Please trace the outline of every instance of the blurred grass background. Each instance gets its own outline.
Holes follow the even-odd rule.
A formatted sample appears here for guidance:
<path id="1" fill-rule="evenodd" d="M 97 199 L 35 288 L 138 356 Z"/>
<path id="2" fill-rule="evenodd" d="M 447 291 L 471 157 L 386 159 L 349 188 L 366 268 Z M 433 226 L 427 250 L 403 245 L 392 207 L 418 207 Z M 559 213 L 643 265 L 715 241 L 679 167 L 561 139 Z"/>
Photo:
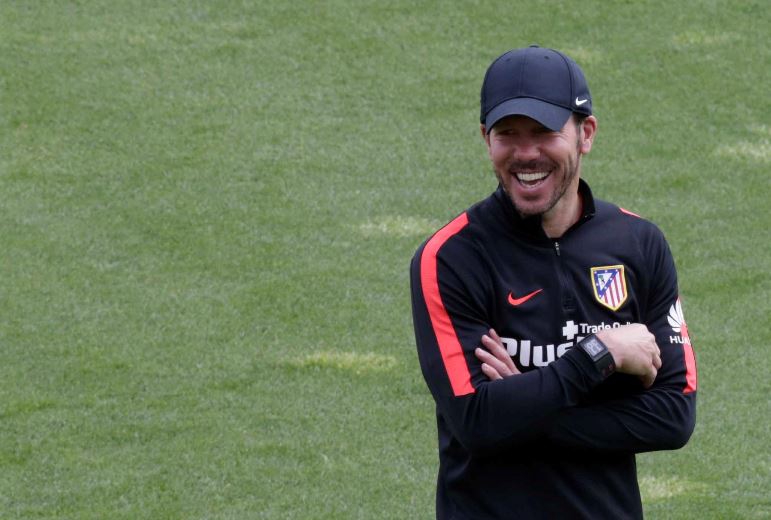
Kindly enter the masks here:
<path id="1" fill-rule="evenodd" d="M 407 264 L 417 246 L 437 227 L 493 190 L 496 184 L 478 133 L 478 95 L 484 70 L 493 58 L 508 49 L 533 43 L 562 49 L 583 65 L 593 93 L 600 134 L 583 170 L 595 193 L 657 222 L 667 235 L 678 263 L 682 296 L 700 371 L 698 426 L 687 448 L 637 457 L 647 518 L 767 518 L 771 516 L 769 423 L 769 162 L 769 10 L 760 1 L 634 2 L 415 2 L 57 1 L 23 2 L 0 2 L 0 381 L 0 518 L 431 518 L 437 461 L 433 405 L 416 363 L 408 295 Z"/>

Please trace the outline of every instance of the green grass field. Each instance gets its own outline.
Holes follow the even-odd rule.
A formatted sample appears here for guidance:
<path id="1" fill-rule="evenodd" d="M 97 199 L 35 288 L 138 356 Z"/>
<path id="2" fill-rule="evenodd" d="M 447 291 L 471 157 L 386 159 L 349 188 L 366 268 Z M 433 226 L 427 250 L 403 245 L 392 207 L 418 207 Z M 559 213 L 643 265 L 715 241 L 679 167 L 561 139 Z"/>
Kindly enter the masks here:
<path id="1" fill-rule="evenodd" d="M 0 518 L 312 519 L 432 518 L 437 459 L 433 403 L 417 366 L 408 294 L 408 263 L 414 251 L 430 232 L 496 187 L 478 131 L 478 94 L 484 70 L 492 59 L 509 48 L 535 43 L 564 50 L 582 64 L 594 95 L 600 133 L 583 169 L 595 193 L 657 222 L 667 235 L 678 262 L 682 297 L 701 372 L 697 428 L 686 449 L 639 456 L 638 467 L 647 518 L 771 518 L 769 263 L 771 128 L 769 10 L 764 1 L 419 2 L 333 1 L 2 1 L 0 9 Z"/>

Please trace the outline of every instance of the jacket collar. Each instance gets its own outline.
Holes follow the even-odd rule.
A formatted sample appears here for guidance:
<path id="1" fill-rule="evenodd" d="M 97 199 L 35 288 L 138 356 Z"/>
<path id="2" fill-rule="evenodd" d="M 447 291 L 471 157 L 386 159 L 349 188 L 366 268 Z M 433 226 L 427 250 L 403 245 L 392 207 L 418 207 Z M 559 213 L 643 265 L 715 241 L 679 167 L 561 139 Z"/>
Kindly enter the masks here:
<path id="1" fill-rule="evenodd" d="M 500 184 L 493 195 L 503 213 L 506 222 L 505 226 L 516 234 L 540 243 L 551 244 L 554 240 L 549 238 L 542 228 L 540 215 L 523 218 L 519 215 L 509 197 Z M 595 202 L 590 187 L 583 179 L 579 179 L 578 191 L 582 204 L 582 213 L 578 221 L 567 230 L 566 234 L 594 216 L 595 212 Z"/>

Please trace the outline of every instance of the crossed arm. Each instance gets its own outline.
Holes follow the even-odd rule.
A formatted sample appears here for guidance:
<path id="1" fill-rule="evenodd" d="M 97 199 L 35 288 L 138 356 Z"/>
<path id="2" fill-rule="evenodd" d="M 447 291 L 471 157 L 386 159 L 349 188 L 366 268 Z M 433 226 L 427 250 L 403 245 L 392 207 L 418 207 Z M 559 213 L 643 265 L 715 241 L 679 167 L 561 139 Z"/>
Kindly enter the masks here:
<path id="1" fill-rule="evenodd" d="M 681 447 L 694 429 L 695 393 L 686 389 L 687 374 L 682 346 L 669 340 L 673 330 L 668 321 L 668 310 L 677 297 L 677 285 L 671 258 L 667 256 L 669 277 L 652 270 L 656 284 L 649 292 L 656 295 L 646 307 L 646 323 L 602 331 L 597 336 L 608 346 L 619 373 L 605 381 L 588 356 L 574 347 L 547 366 L 519 374 L 491 325 L 487 302 L 489 280 L 476 268 L 477 260 L 465 244 L 452 243 L 452 247 L 462 247 L 464 255 L 454 252 L 452 265 L 439 259 L 431 269 L 424 269 L 417 254 L 412 266 L 413 315 L 419 359 L 425 380 L 436 402 L 441 422 L 469 452 L 488 452 L 504 445 L 526 445 L 533 441 L 571 448 L 637 452 Z M 424 284 L 432 283 L 433 290 L 424 290 Z"/>
<path id="2" fill-rule="evenodd" d="M 654 382 L 658 371 L 661 367 L 661 361 L 660 350 L 653 336 L 643 324 L 632 324 L 616 328 L 603 330 L 596 335 L 607 347 L 614 359 L 617 372 L 630 374 L 638 377 L 646 388 L 650 388 Z M 481 343 L 487 350 L 478 347 L 474 353 L 482 363 L 481 368 L 484 374 L 492 381 L 515 375 L 520 373 L 509 356 L 500 338 L 494 329 L 490 329 L 481 339 Z"/>
<path id="3" fill-rule="evenodd" d="M 563 408 L 540 423 L 541 440 L 564 448 L 585 449 L 608 452 L 613 451 L 629 451 L 636 452 L 681 448 L 688 440 L 694 428 L 694 396 L 684 394 L 681 389 L 665 385 L 654 387 L 656 375 L 662 367 L 661 352 L 652 333 L 641 323 L 602 331 L 596 335 L 608 348 L 614 358 L 618 372 L 636 376 L 641 380 L 646 390 L 634 395 L 596 404 Z M 482 363 L 481 370 L 492 382 L 520 375 L 495 331 L 491 329 L 480 339 L 484 348 L 477 348 L 475 354 Z"/>

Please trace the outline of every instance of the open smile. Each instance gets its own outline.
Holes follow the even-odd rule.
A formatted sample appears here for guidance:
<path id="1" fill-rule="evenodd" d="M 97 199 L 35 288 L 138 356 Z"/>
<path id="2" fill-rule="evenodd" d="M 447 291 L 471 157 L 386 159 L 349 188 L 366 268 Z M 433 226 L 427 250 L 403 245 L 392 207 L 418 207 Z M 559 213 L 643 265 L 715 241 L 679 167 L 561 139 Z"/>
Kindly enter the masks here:
<path id="1" fill-rule="evenodd" d="M 514 176 L 522 187 L 531 189 L 540 186 L 548 178 L 552 171 L 536 171 L 534 172 L 515 172 Z"/>

